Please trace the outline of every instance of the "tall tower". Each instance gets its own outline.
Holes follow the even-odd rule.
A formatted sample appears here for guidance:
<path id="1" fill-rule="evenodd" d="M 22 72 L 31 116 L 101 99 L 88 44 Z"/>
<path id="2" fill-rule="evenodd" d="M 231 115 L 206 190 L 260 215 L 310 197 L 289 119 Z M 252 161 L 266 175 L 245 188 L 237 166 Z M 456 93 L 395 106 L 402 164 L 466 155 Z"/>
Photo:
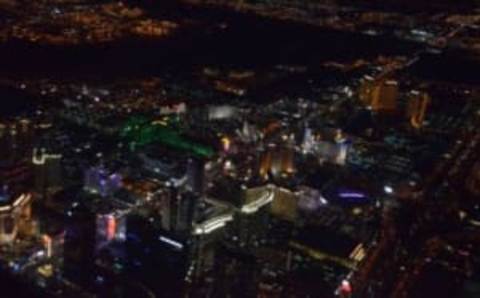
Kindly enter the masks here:
<path id="1" fill-rule="evenodd" d="M 189 192 L 185 192 L 178 195 L 176 201 L 176 223 L 175 228 L 176 232 L 185 233 L 189 233 L 191 229 L 193 222 L 195 208 L 196 202 L 199 198 L 195 193 Z"/>
<path id="2" fill-rule="evenodd" d="M 190 158 L 187 162 L 187 184 L 192 192 L 199 194 L 203 193 L 205 186 L 205 161 L 197 158 Z"/>
<path id="3" fill-rule="evenodd" d="M 35 191 L 41 195 L 45 197 L 50 189 L 61 187 L 61 163 L 62 155 L 58 154 L 48 154 L 45 148 L 37 149 L 39 148 L 34 148 L 33 151 L 32 160 L 34 172 L 35 187 Z"/>
<path id="4" fill-rule="evenodd" d="M 192 228 L 195 210 L 199 196 L 192 192 L 180 192 L 174 187 L 170 187 L 168 192 L 165 196 L 162 211 L 162 227 L 170 233 L 176 235 L 185 235 L 190 233 Z"/>

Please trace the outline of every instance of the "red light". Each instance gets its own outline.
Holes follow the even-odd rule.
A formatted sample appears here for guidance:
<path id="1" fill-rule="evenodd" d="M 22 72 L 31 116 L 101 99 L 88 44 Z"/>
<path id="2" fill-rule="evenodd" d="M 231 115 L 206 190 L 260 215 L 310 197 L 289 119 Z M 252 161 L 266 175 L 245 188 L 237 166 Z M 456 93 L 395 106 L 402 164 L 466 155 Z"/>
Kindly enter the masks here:
<path id="1" fill-rule="evenodd" d="M 351 294 L 352 292 L 352 288 L 350 282 L 347 280 L 343 280 L 341 285 L 340 288 L 340 292 L 343 294 Z"/>
<path id="2" fill-rule="evenodd" d="M 108 241 L 113 240 L 115 236 L 116 228 L 116 221 L 114 217 L 112 216 L 108 216 L 107 227 L 107 237 Z"/>

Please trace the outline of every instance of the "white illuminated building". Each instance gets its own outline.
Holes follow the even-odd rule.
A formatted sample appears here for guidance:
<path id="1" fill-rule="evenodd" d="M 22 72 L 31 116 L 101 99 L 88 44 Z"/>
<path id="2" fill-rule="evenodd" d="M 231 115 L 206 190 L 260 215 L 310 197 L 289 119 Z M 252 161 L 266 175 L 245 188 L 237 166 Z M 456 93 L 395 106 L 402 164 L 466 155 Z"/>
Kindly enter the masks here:
<path id="1" fill-rule="evenodd" d="M 197 224 L 194 225 L 193 234 L 196 235 L 209 234 L 216 230 L 217 230 L 225 226 L 228 222 L 233 220 L 233 215 L 231 214 L 224 214 L 207 220 L 201 223 Z"/>
<path id="2" fill-rule="evenodd" d="M 254 200 L 250 202 L 249 202 L 241 207 L 241 211 L 242 213 L 251 214 L 256 212 L 262 207 L 272 202 L 275 196 L 275 192 L 273 187 L 269 185 L 270 186 L 267 186 L 265 190 L 263 190 L 261 195 L 259 196 Z"/>
<path id="3" fill-rule="evenodd" d="M 0 244 L 4 244 L 13 242 L 16 238 L 21 226 L 27 224 L 31 215 L 31 208 L 32 196 L 29 192 L 24 194 L 22 194 L 12 201 L 7 204 L 0 206 Z"/>

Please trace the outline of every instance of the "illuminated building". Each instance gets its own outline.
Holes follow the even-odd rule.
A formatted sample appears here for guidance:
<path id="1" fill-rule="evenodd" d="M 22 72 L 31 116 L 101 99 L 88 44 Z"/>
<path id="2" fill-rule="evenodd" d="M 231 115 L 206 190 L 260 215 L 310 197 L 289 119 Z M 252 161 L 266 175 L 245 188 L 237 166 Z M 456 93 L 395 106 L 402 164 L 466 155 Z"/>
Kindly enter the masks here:
<path id="1" fill-rule="evenodd" d="M 271 151 L 265 151 L 267 152 L 263 152 L 260 158 L 260 161 L 259 174 L 262 178 L 267 179 L 269 175 L 272 162 L 272 155 Z"/>
<path id="2" fill-rule="evenodd" d="M 192 266 L 187 277 L 192 281 L 197 280 L 205 273 L 214 268 L 214 259 L 215 259 L 219 243 L 223 237 L 225 227 L 233 221 L 233 210 L 227 207 L 210 203 L 212 202 L 203 201 L 196 211 L 196 217 L 192 232 L 192 244 L 191 251 L 193 258 Z"/>
<path id="3" fill-rule="evenodd" d="M 346 160 L 348 151 L 349 145 L 345 143 L 335 143 L 323 141 L 317 142 L 316 151 L 318 153 L 318 157 L 322 160 L 341 165 L 344 165 Z"/>
<path id="4" fill-rule="evenodd" d="M 181 103 L 177 103 L 170 105 L 166 105 L 161 107 L 160 112 L 161 115 L 178 114 L 182 114 L 186 113 L 187 109 L 187 107 L 185 103 L 183 102 L 179 102 Z"/>
<path id="5" fill-rule="evenodd" d="M 266 185 L 268 186 L 246 189 L 245 190 L 245 199 L 244 203 L 240 208 L 240 212 L 247 214 L 252 214 L 257 212 L 261 208 L 268 205 L 274 200 L 275 196 L 275 187 L 271 185 Z"/>
<path id="6" fill-rule="evenodd" d="M 160 211 L 162 226 L 163 229 L 173 234 L 180 235 L 190 234 L 192 228 L 195 209 L 196 204 L 199 199 L 198 195 L 191 192 L 180 192 L 176 187 L 170 187 L 166 193 L 162 195 L 161 202 L 162 200 L 162 207 Z"/>
<path id="7" fill-rule="evenodd" d="M 259 172 L 260 176 L 266 179 L 270 175 L 274 177 L 278 177 L 285 174 L 293 174 L 295 171 L 295 153 L 293 147 L 285 147 L 269 146 L 266 151 L 263 152 L 260 158 L 260 167 Z"/>
<path id="8" fill-rule="evenodd" d="M 204 190 L 205 186 L 205 163 L 203 160 L 196 158 L 190 158 L 187 162 L 187 173 L 186 171 L 187 179 L 187 184 L 191 191 L 198 194 L 202 194 Z"/>
<path id="9" fill-rule="evenodd" d="M 232 118 L 236 116 L 238 112 L 236 107 L 232 106 L 224 105 L 220 106 L 212 106 L 208 107 L 208 119 L 211 120 L 224 120 Z"/>
<path id="10" fill-rule="evenodd" d="M 49 235 L 45 234 L 42 237 L 42 241 L 44 245 L 44 248 L 46 253 L 46 257 L 49 258 L 53 255 L 53 241 L 51 237 Z"/>
<path id="11" fill-rule="evenodd" d="M 210 147 L 193 142 L 171 128 L 161 124 L 153 123 L 147 119 L 140 117 L 133 117 L 124 126 L 120 134 L 123 137 L 129 140 L 132 148 L 141 147 L 153 143 L 159 143 L 167 146 L 173 149 L 183 150 L 184 151 L 200 157 L 210 157 L 214 155 L 214 151 Z"/>
<path id="12" fill-rule="evenodd" d="M 186 162 L 185 158 L 179 158 L 178 156 L 170 154 L 168 151 L 159 151 L 158 148 L 144 148 L 147 150 L 142 150 L 138 155 L 142 161 L 142 167 L 152 175 L 157 176 L 164 178 L 171 178 L 173 177 L 178 178 L 185 174 L 185 167 Z"/>
<path id="13" fill-rule="evenodd" d="M 365 248 L 363 244 L 355 239 L 351 236 L 340 231 L 333 230 L 327 227 L 321 226 L 317 226 L 307 225 L 290 241 L 289 245 L 293 250 L 317 261 L 329 261 L 335 263 L 348 271 L 356 268 L 357 264 L 365 258 L 366 254 Z M 322 237 L 317 237 L 317 235 L 322 235 Z"/>
<path id="14" fill-rule="evenodd" d="M 175 208 L 175 202 L 177 194 L 177 190 L 172 187 L 165 190 L 158 191 L 155 198 L 160 202 L 161 206 L 160 212 L 161 222 L 161 228 L 167 231 L 172 231 L 175 226 L 175 216 L 173 208 Z"/>
<path id="15" fill-rule="evenodd" d="M 112 211 L 114 212 L 103 214 L 97 214 L 96 219 L 96 246 L 97 250 L 101 249 L 105 246 L 114 241 L 117 242 L 124 242 L 126 238 L 126 212 L 120 211 Z"/>
<path id="16" fill-rule="evenodd" d="M 302 148 L 304 152 L 311 152 L 313 149 L 315 144 L 315 140 L 314 136 L 313 131 L 311 128 L 307 127 L 308 128 L 305 128 L 302 145 Z"/>
<path id="17" fill-rule="evenodd" d="M 323 129 L 318 133 L 316 139 L 311 128 L 307 128 L 305 131 L 304 140 L 302 146 L 303 152 L 313 154 L 322 162 L 327 162 L 342 165 L 344 165 L 346 161 L 348 152 L 350 145 L 346 137 L 341 129 Z"/>
<path id="18" fill-rule="evenodd" d="M 397 106 L 398 92 L 398 82 L 391 80 L 380 80 L 378 81 L 368 76 L 364 78 L 359 89 L 359 97 L 361 102 L 365 105 L 369 107 L 374 111 L 379 112 L 390 112 L 395 111 Z"/>
<path id="19" fill-rule="evenodd" d="M 32 161 L 34 174 L 35 186 L 35 191 L 39 194 L 43 196 L 51 189 L 59 188 L 61 185 L 61 162 L 62 156 L 59 154 L 48 154 L 44 148 L 40 150 L 34 148 L 33 152 Z"/>
<path id="20" fill-rule="evenodd" d="M 390 112 L 395 110 L 397 105 L 398 91 L 398 84 L 396 81 L 388 80 L 383 82 L 373 90 L 372 99 L 370 106 L 375 111 L 382 112 L 380 111 Z"/>
<path id="21" fill-rule="evenodd" d="M 282 171 L 283 173 L 292 174 L 295 172 L 295 160 L 294 162 L 295 154 L 294 149 L 291 147 L 286 147 L 282 153 Z"/>
<path id="22" fill-rule="evenodd" d="M 251 143 L 256 142 L 259 138 L 260 137 L 258 132 L 255 126 L 251 124 L 247 121 L 244 121 L 241 130 L 238 132 L 241 140 L 247 143 Z"/>
<path id="23" fill-rule="evenodd" d="M 316 211 L 323 206 L 327 205 L 328 201 L 322 196 L 320 192 L 316 189 L 304 186 L 301 186 L 295 194 L 298 196 L 298 207 L 299 211 L 307 213 L 315 212 Z"/>
<path id="24" fill-rule="evenodd" d="M 369 76 L 365 76 L 361 83 L 360 87 L 359 88 L 359 98 L 362 103 L 367 106 L 370 106 L 372 102 L 373 95 L 377 86 L 375 79 Z"/>
<path id="25" fill-rule="evenodd" d="M 275 198 L 275 188 L 272 184 L 267 186 L 252 188 L 243 187 L 243 198 L 242 202 L 238 208 L 231 225 L 229 225 L 228 230 L 236 240 L 236 244 L 242 247 L 251 248 L 259 245 L 259 241 L 263 239 L 267 236 L 268 222 L 269 219 L 268 208 Z"/>
<path id="26" fill-rule="evenodd" d="M 64 247 L 65 233 L 62 231 L 58 232 L 54 233 L 47 233 L 43 234 L 41 239 L 44 247 L 45 252 L 45 256 L 48 258 L 54 257 L 63 257 Z"/>
<path id="27" fill-rule="evenodd" d="M 175 211 L 175 225 L 174 230 L 181 233 L 190 231 L 192 227 L 195 207 L 199 198 L 196 194 L 188 192 L 184 192 L 179 195 L 173 205 L 174 206 L 173 210 Z"/>
<path id="28" fill-rule="evenodd" d="M 213 202 L 219 202 L 217 204 L 225 206 L 225 203 L 234 207 L 235 212 L 233 216 L 226 214 L 219 217 L 216 216 L 207 218 L 215 218 L 215 220 L 206 220 L 202 229 L 198 229 L 198 233 L 211 232 L 225 228 L 225 232 L 229 238 L 233 240 L 231 244 L 242 247 L 250 247 L 256 243 L 265 236 L 267 225 L 268 207 L 274 198 L 274 191 L 273 186 L 268 186 L 252 188 L 248 188 L 244 185 L 240 185 L 237 181 L 224 180 L 220 180 L 218 190 L 210 195 L 216 198 Z M 225 198 L 225 193 L 231 194 Z"/>
<path id="29" fill-rule="evenodd" d="M 96 194 L 99 194 L 104 197 L 112 195 L 116 191 L 121 187 L 122 183 L 122 177 L 116 173 L 112 173 L 108 172 L 105 168 L 101 167 L 94 167 L 86 170 L 85 176 L 84 189 L 89 192 Z"/>
<path id="30" fill-rule="evenodd" d="M 298 213 L 298 200 L 296 195 L 290 191 L 286 189 L 280 188 L 276 188 L 275 193 L 275 198 L 272 202 L 270 206 L 270 212 L 275 216 L 281 219 L 293 222 L 297 219 Z"/>
<path id="31" fill-rule="evenodd" d="M 31 210 L 32 196 L 30 193 L 24 193 L 12 200 L 11 196 L 7 194 L 3 194 L 0 204 L 0 244 L 12 244 L 18 235 L 32 235 L 32 230 Z"/>
<path id="32" fill-rule="evenodd" d="M 211 218 L 208 219 L 202 222 L 194 224 L 193 229 L 193 234 L 196 235 L 202 235 L 209 234 L 217 230 L 222 228 L 229 222 L 233 220 L 233 215 L 231 214 L 224 214 L 226 215 L 221 215 Z"/>
<path id="33" fill-rule="evenodd" d="M 424 92 L 420 92 L 415 90 L 410 93 L 410 95 L 407 107 L 407 116 L 409 120 L 412 127 L 418 129 L 422 128 L 426 115 L 427 109 L 430 103 L 430 98 L 428 94 Z"/>

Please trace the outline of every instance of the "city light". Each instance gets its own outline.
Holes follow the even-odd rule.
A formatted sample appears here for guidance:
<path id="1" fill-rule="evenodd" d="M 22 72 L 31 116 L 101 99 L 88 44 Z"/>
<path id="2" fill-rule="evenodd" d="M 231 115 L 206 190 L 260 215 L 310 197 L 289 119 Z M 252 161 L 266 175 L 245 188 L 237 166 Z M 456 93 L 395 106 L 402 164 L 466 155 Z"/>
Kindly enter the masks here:
<path id="1" fill-rule="evenodd" d="M 242 206 L 241 210 L 243 213 L 250 214 L 257 212 L 260 208 L 272 202 L 275 196 L 274 190 L 270 188 L 261 196 L 252 202 L 249 203 L 243 206 Z"/>
<path id="2" fill-rule="evenodd" d="M 231 146 L 231 142 L 230 138 L 229 138 L 225 136 L 225 137 L 222 138 L 221 141 L 223 148 L 224 151 L 227 152 L 230 150 Z"/>
<path id="3" fill-rule="evenodd" d="M 43 149 L 40 154 L 40 156 L 38 153 L 36 147 L 33 152 L 32 159 L 32 163 L 35 165 L 44 165 L 48 160 L 61 159 L 63 155 L 59 154 L 47 154 Z"/>
<path id="4" fill-rule="evenodd" d="M 394 192 L 394 190 L 391 186 L 387 185 L 385 186 L 384 187 L 384 192 L 387 194 L 393 194 Z"/>
<path id="5" fill-rule="evenodd" d="M 361 193 L 347 192 L 342 192 L 341 194 L 340 192 L 340 197 L 343 198 L 362 199 L 367 197 L 365 195 Z"/>
<path id="6" fill-rule="evenodd" d="M 52 238 L 48 235 L 44 234 L 42 238 L 45 247 L 46 255 L 49 259 L 52 255 Z"/>
<path id="7" fill-rule="evenodd" d="M 161 237 L 160 235 L 159 240 L 174 247 L 175 248 L 180 250 L 184 248 L 184 245 L 179 242 L 173 240 L 169 238 L 162 236 Z"/>
<path id="8" fill-rule="evenodd" d="M 116 234 L 116 228 L 117 228 L 115 216 L 110 215 L 108 216 L 107 217 L 107 241 L 110 241 L 114 239 Z"/>
<path id="9" fill-rule="evenodd" d="M 233 216 L 229 214 L 226 215 L 218 216 L 208 220 L 200 224 L 198 224 L 194 225 L 194 229 L 193 234 L 196 235 L 208 234 L 212 232 L 225 226 L 227 222 L 231 221 L 233 220 Z"/>
<path id="10" fill-rule="evenodd" d="M 341 284 L 340 291 L 341 289 L 341 293 L 346 294 L 351 294 L 352 292 L 352 288 L 350 282 L 347 280 L 343 280 Z"/>
<path id="11" fill-rule="evenodd" d="M 0 274 L 3 297 L 137 297 L 292 297 L 425 297 L 435 293 L 480 297 L 469 292 L 480 280 L 480 0 L 366 1 L 312 0 L 260 0 L 96 1 L 62 0 L 22 1 L 0 1 Z"/>

